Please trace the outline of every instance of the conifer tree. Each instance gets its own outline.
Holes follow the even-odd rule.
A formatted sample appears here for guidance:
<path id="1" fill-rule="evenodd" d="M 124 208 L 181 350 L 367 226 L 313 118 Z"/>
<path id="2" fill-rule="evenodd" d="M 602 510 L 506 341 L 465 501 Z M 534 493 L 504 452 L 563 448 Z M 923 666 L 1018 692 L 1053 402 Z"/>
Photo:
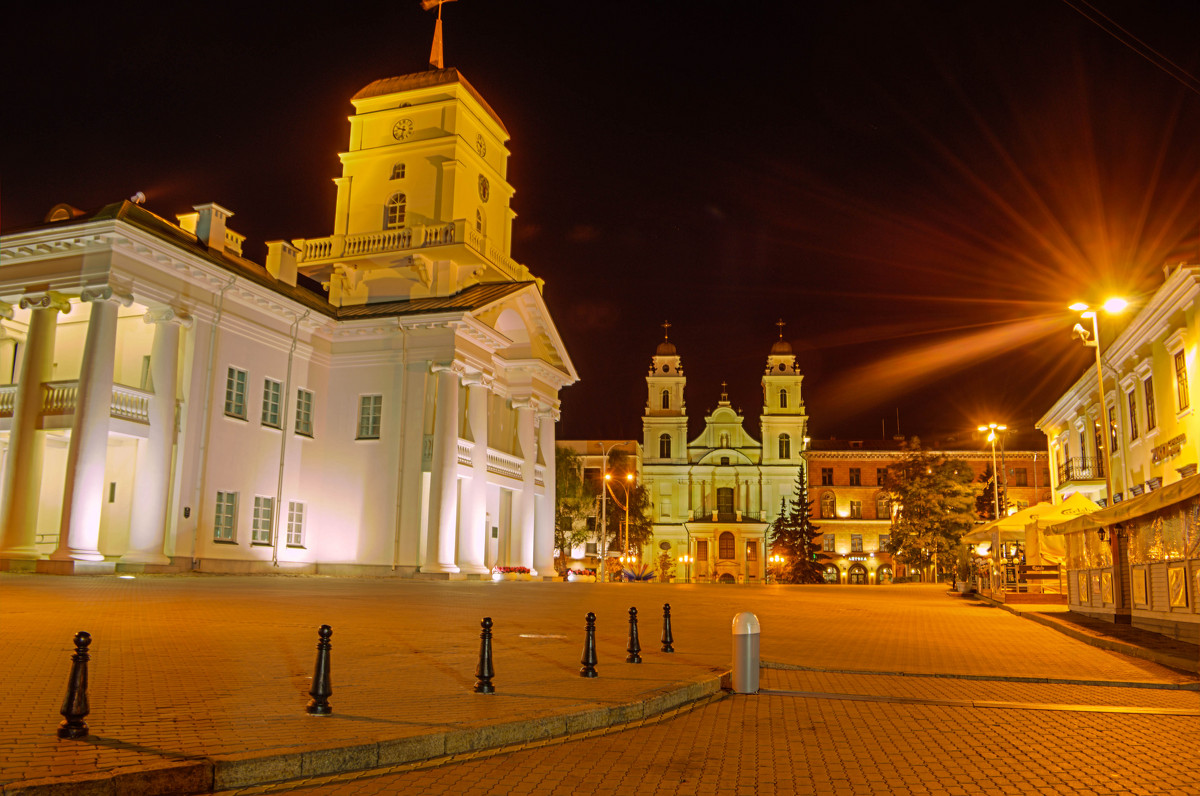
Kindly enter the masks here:
<path id="1" fill-rule="evenodd" d="M 822 566 L 817 560 L 818 547 L 816 540 L 821 530 L 812 523 L 811 511 L 812 501 L 808 499 L 807 486 L 804 470 L 802 467 L 798 472 L 793 496 L 790 505 L 782 497 L 779 514 L 769 530 L 771 553 L 784 556 L 787 560 L 781 571 L 780 580 L 786 583 L 823 583 Z"/>

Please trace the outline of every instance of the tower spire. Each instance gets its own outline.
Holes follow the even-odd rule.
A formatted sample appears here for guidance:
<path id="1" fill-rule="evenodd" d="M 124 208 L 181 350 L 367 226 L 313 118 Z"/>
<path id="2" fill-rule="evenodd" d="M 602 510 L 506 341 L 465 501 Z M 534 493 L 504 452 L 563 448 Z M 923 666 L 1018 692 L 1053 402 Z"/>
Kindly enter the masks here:
<path id="1" fill-rule="evenodd" d="M 439 70 L 444 68 L 442 26 L 441 13 L 443 4 L 455 0 L 421 0 L 421 5 L 424 10 L 428 11 L 436 7 L 438 13 L 429 61 L 431 66 Z"/>

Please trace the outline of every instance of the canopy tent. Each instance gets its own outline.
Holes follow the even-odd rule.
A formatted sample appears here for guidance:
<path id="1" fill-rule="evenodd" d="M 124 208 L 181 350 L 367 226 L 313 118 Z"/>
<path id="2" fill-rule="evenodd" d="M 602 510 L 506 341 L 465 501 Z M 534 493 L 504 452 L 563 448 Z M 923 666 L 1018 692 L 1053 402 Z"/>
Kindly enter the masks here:
<path id="1" fill-rule="evenodd" d="M 1081 493 L 1073 493 L 1060 503 L 1051 505 L 1049 510 L 1043 510 L 1031 515 L 1025 528 L 1026 561 L 1031 564 L 1065 563 L 1066 555 L 1065 540 L 1060 536 L 1048 536 L 1046 532 L 1048 528 L 1068 520 L 1082 519 L 1099 510 L 1099 506 Z M 1048 504 L 1038 504 L 1037 508 Z"/>
<path id="2" fill-rule="evenodd" d="M 1025 525 L 1029 514 L 1039 508 L 1047 509 L 1053 506 L 1049 503 L 1040 503 L 1014 514 L 990 521 L 974 529 L 963 536 L 962 541 L 972 545 L 993 540 L 993 533 L 999 530 L 1001 541 L 1013 541 L 1022 539 Z"/>
<path id="3" fill-rule="evenodd" d="M 1175 503 L 1200 494 L 1200 473 L 1167 485 L 1151 492 L 1121 502 L 1110 507 L 1054 524 L 1046 530 L 1046 536 L 1056 536 L 1099 529 L 1154 512 Z"/>

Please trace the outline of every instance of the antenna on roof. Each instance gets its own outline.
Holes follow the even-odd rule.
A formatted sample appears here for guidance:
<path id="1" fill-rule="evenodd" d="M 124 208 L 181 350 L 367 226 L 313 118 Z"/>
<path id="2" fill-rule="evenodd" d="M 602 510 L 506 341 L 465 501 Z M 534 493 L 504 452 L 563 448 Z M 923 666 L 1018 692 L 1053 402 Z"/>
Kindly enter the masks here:
<path id="1" fill-rule="evenodd" d="M 439 70 L 444 68 L 442 28 L 442 21 L 441 17 L 442 5 L 455 0 L 421 0 L 421 5 L 424 10 L 428 11 L 436 7 L 438 13 L 429 61 L 431 66 Z"/>

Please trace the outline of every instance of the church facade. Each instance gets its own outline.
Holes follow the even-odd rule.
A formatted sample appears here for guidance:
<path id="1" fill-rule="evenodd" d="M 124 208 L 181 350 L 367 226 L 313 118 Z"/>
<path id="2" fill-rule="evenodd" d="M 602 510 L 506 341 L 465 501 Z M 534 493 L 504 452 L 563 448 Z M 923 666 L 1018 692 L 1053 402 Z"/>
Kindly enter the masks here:
<path id="1" fill-rule="evenodd" d="M 507 182 L 508 132 L 494 110 L 456 69 L 436 69 L 370 83 L 355 96 L 330 237 L 269 242 L 262 264 L 243 256 L 244 238 L 230 227 L 231 211 L 211 202 L 169 221 L 128 200 L 88 212 L 58 205 L 41 225 L 4 236 L 0 257 L 0 568 L 51 571 L 277 571 L 479 577 L 495 565 L 522 566 L 546 577 L 553 576 L 554 459 L 558 393 L 578 378 L 542 296 L 542 283 L 510 256 L 513 187 Z"/>
<path id="2" fill-rule="evenodd" d="M 703 432 L 689 440 L 683 361 L 674 344 L 664 340 L 655 351 L 646 380 L 648 394 L 643 420 L 641 478 L 651 502 L 654 559 L 666 552 L 675 563 L 676 577 L 702 581 L 761 583 L 766 581 L 768 560 L 767 529 L 779 510 L 780 501 L 791 498 L 801 466 L 808 421 L 801 393 L 802 377 L 789 344 L 781 338 L 769 349 L 761 379 L 764 400 L 757 438 L 746 430 L 743 416 L 732 408 L 724 392 L 716 408 L 705 415 Z M 693 561 L 680 565 L 684 555 Z"/>

